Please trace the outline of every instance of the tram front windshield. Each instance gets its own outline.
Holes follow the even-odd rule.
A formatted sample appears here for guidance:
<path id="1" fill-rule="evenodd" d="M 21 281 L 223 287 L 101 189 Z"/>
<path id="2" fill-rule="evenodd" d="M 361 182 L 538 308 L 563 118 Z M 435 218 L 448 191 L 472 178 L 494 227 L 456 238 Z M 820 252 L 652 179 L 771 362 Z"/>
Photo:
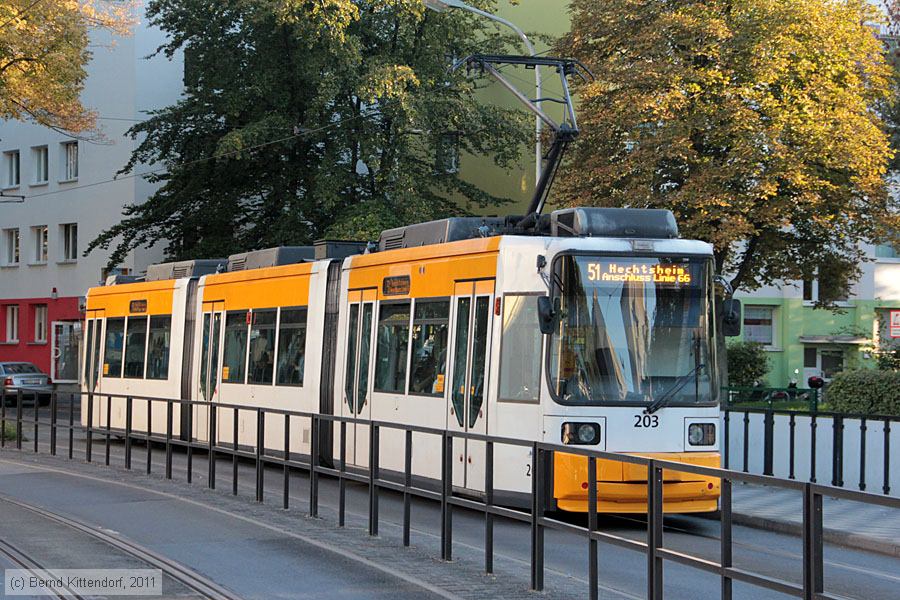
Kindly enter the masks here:
<path id="1" fill-rule="evenodd" d="M 610 257 L 564 255 L 555 261 L 553 272 L 553 298 L 558 325 L 550 338 L 548 368 L 551 388 L 557 401 L 564 404 L 649 404 L 661 399 L 665 405 L 705 403 L 715 401 L 715 366 L 711 354 L 714 350 L 710 281 L 711 261 L 707 259 L 676 257 Z"/>

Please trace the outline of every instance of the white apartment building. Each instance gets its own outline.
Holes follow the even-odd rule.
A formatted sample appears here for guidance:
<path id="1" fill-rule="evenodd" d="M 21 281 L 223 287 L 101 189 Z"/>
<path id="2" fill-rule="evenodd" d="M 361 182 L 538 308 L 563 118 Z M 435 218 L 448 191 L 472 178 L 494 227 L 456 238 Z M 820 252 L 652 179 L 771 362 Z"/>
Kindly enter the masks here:
<path id="1" fill-rule="evenodd" d="M 98 126 L 106 139 L 100 142 L 77 139 L 29 122 L 0 121 L 0 189 L 5 197 L 0 205 L 0 360 L 27 360 L 35 363 L 60 383 L 78 380 L 78 348 L 85 290 L 103 280 L 109 253 L 97 250 L 83 257 L 86 247 L 98 234 L 121 220 L 123 206 L 144 201 L 155 189 L 141 177 L 127 177 L 112 181 L 130 157 L 137 142 L 124 135 L 130 126 L 144 119 L 147 111 L 174 103 L 179 98 L 183 83 L 183 65 L 180 55 L 171 61 L 160 55 L 147 59 L 165 39 L 163 33 L 142 21 L 133 27 L 132 37 L 114 37 L 103 31 L 92 34 L 92 59 L 87 67 L 88 76 L 82 98 L 84 105 L 98 113 Z M 132 252 L 119 267 L 121 273 L 135 273 L 162 259 L 162 248 Z M 151 168 L 143 165 L 138 172 Z"/>

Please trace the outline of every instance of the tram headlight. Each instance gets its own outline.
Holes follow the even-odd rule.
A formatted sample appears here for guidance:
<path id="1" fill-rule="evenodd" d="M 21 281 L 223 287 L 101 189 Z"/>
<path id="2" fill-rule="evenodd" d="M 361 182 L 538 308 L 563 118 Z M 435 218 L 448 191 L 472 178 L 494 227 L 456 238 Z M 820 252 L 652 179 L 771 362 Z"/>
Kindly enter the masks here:
<path id="1" fill-rule="evenodd" d="M 562 434 L 561 436 L 563 444 L 570 445 L 594 445 L 599 444 L 601 437 L 600 425 L 596 423 L 564 423 L 562 426 Z"/>
<path id="2" fill-rule="evenodd" d="M 715 423 L 691 423 L 688 429 L 688 441 L 691 446 L 710 446 L 714 445 L 716 440 L 715 427 Z"/>

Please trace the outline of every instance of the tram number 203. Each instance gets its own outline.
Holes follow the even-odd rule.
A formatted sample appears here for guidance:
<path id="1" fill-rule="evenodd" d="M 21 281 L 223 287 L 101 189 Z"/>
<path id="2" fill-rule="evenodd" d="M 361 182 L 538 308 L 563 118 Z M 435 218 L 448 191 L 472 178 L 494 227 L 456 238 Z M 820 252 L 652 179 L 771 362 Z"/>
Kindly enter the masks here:
<path id="1" fill-rule="evenodd" d="M 635 421 L 633 426 L 636 428 L 655 428 L 659 426 L 659 419 L 658 415 L 637 414 L 639 415 L 634 415 Z"/>

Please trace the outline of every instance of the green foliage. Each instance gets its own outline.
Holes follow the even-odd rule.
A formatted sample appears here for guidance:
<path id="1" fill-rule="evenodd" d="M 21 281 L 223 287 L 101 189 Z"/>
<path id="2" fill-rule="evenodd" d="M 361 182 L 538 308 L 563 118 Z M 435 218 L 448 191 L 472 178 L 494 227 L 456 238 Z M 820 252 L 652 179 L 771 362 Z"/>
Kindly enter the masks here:
<path id="1" fill-rule="evenodd" d="M 774 281 L 807 279 L 819 270 L 825 283 L 819 304 L 830 305 L 859 273 L 860 241 L 893 240 L 900 220 L 885 187 L 885 173 L 892 155 L 883 117 L 889 106 L 895 83 L 882 46 L 869 23 L 879 20 L 866 0 L 697 0 L 648 2 L 636 0 L 572 0 L 572 30 L 558 49 L 584 61 L 598 77 L 596 82 L 580 86 L 582 135 L 568 156 L 568 167 L 561 172 L 560 191 L 566 204 L 672 208 L 685 235 L 713 243 L 719 271 L 733 273 L 733 287 L 751 290 Z"/>
<path id="2" fill-rule="evenodd" d="M 825 395 L 830 411 L 885 415 L 900 415 L 900 371 L 873 370 L 864 369 L 844 371 L 836 375 L 827 389 Z"/>
<path id="3" fill-rule="evenodd" d="M 323 237 L 374 239 L 385 228 L 467 212 L 468 208 L 504 202 L 438 166 L 440 149 L 458 145 L 460 152 L 489 158 L 502 167 L 512 167 L 530 134 L 525 112 L 486 105 L 475 96 L 479 83 L 467 79 L 464 70 L 449 74 L 450 59 L 478 51 L 504 52 L 507 41 L 489 21 L 460 10 L 434 14 L 419 0 L 154 0 L 148 4 L 148 20 L 168 34 L 165 54 L 185 53 L 185 98 L 131 129 L 134 137 L 141 140 L 124 172 L 139 171 L 139 164 L 161 164 L 167 172 L 148 177 L 162 186 L 145 204 L 126 207 L 124 220 L 95 239 L 88 248 L 115 246 L 109 264 L 116 264 L 133 248 L 166 240 L 171 259 L 223 256 L 242 250 L 286 244 L 306 244 Z M 487 10 L 495 8 L 494 0 L 474 3 Z"/>
<path id="4" fill-rule="evenodd" d="M 877 368 L 881 370 L 892 371 L 900 371 L 900 348 L 894 347 L 890 347 L 879 351 L 873 352 L 876 362 Z"/>
<path id="5" fill-rule="evenodd" d="M 4 427 L 0 432 L 0 436 L 5 440 L 15 440 L 16 432 L 15 425 L 11 423 L 7 422 Z"/>
<path id="6" fill-rule="evenodd" d="M 766 352 L 761 344 L 749 342 L 736 342 L 726 345 L 728 371 L 728 378 L 729 386 L 736 387 L 751 387 L 761 382 L 768 372 L 769 368 L 768 357 Z"/>

